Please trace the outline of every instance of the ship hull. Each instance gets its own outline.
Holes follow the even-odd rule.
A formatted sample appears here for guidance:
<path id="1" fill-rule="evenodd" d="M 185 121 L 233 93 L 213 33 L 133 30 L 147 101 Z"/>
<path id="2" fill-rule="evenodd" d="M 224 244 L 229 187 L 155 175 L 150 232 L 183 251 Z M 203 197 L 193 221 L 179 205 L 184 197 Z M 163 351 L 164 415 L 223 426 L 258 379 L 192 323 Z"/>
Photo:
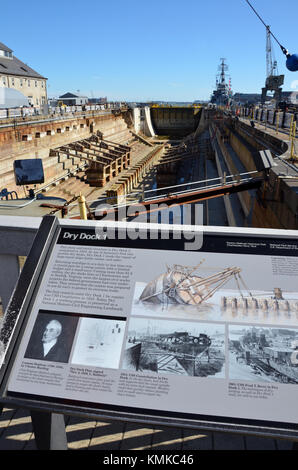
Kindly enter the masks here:
<path id="1" fill-rule="evenodd" d="M 196 305 L 200 304 L 203 300 L 203 294 L 206 289 L 205 285 L 201 285 L 200 288 L 193 286 L 203 279 L 198 276 L 188 276 L 187 278 L 181 273 L 177 271 L 167 273 L 159 276 L 154 280 L 148 283 L 148 284 L 143 291 L 140 297 L 140 301 L 156 304 L 170 303 L 173 304 Z"/>

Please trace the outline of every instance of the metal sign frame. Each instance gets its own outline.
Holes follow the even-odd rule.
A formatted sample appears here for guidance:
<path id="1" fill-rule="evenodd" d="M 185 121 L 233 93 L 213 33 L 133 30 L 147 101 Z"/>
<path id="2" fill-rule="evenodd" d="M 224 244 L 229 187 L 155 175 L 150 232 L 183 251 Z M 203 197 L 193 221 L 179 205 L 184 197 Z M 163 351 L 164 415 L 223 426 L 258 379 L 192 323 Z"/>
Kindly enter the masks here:
<path id="1" fill-rule="evenodd" d="M 52 216 L 45 216 L 38 231 L 5 315 L 5 321 L 1 333 L 1 340 L 6 348 L 5 360 L 0 370 L 0 400 L 3 406 L 12 407 L 21 407 L 36 411 L 107 420 L 119 420 L 156 425 L 176 426 L 207 431 L 214 431 L 247 434 L 269 437 L 297 440 L 298 436 L 298 424 L 286 422 L 219 416 L 204 414 L 174 412 L 137 408 L 103 403 L 91 404 L 70 399 L 58 399 L 40 396 L 31 397 L 12 395 L 7 392 L 7 386 L 23 335 L 30 316 L 33 303 L 36 298 L 42 279 L 53 249 L 63 228 L 83 227 L 79 222 L 75 222 L 76 225 L 68 225 Z M 255 239 L 283 240 L 281 241 L 294 240 L 297 244 L 297 235 L 294 231 L 226 228 L 218 227 L 203 227 L 204 233 L 208 234 L 236 236 L 244 241 L 249 236 Z M 83 228 L 92 229 L 90 222 Z M 150 246 L 150 239 L 145 242 Z M 116 226 L 121 228 L 121 223 Z"/>

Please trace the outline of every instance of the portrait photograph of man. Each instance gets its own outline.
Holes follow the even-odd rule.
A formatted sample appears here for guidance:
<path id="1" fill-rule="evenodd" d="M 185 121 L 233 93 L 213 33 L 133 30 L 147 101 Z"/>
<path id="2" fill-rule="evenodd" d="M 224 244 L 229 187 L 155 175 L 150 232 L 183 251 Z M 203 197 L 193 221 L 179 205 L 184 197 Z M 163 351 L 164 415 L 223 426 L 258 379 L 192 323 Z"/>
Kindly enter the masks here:
<path id="1" fill-rule="evenodd" d="M 67 363 L 68 362 L 78 321 L 78 317 L 70 314 L 66 315 L 41 311 L 38 315 L 25 353 L 25 358 L 38 359 L 42 360 Z"/>

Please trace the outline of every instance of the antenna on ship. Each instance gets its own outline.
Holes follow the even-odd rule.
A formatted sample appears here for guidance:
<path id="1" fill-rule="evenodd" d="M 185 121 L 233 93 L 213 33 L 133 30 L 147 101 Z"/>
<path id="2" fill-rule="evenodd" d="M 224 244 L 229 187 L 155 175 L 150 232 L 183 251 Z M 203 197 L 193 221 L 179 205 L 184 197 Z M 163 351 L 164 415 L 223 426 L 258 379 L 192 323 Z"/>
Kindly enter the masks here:
<path id="1" fill-rule="evenodd" d="M 257 16 L 263 24 L 270 35 L 273 37 L 280 47 L 282 51 L 286 56 L 287 57 L 286 64 L 287 69 L 294 72 L 298 70 L 298 54 L 290 54 L 287 49 L 283 46 L 281 44 L 276 37 L 272 32 L 269 27 L 264 21 L 252 5 L 249 0 L 246 0 L 247 3 Z"/>

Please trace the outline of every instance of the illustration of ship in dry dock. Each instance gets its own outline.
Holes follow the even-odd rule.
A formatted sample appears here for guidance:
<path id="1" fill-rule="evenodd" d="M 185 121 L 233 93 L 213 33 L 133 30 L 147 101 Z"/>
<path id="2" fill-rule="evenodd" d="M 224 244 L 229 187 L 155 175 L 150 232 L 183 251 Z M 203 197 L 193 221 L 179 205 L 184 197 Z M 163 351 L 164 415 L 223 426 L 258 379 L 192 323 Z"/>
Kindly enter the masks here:
<path id="1" fill-rule="evenodd" d="M 198 305 L 207 300 L 232 277 L 239 276 L 240 268 L 234 267 L 227 268 L 222 271 L 207 277 L 202 277 L 194 273 L 204 261 L 203 259 L 198 265 L 194 267 L 175 265 L 171 268 L 167 266 L 167 272 L 162 274 L 152 281 L 147 284 L 140 297 L 141 302 L 160 303 L 165 304 L 170 303 L 174 303 L 192 305 Z"/>
<path id="2" fill-rule="evenodd" d="M 273 310 L 298 311 L 298 299 L 289 299 L 284 298 L 281 288 L 274 288 L 273 293 L 263 294 L 252 293 L 246 285 L 241 275 L 241 269 L 238 267 L 229 267 L 209 276 L 201 276 L 195 273 L 204 261 L 203 259 L 196 267 L 173 265 L 173 267 L 167 267 L 167 271 L 148 283 L 141 294 L 139 298 L 141 302 L 166 305 L 170 304 L 193 305 L 201 305 L 209 299 L 231 279 L 235 280 L 238 295 L 230 296 L 223 296 L 221 299 L 221 310 L 230 309 L 235 311 L 239 309 L 250 310 L 255 310 L 260 309 L 264 311 Z"/>

